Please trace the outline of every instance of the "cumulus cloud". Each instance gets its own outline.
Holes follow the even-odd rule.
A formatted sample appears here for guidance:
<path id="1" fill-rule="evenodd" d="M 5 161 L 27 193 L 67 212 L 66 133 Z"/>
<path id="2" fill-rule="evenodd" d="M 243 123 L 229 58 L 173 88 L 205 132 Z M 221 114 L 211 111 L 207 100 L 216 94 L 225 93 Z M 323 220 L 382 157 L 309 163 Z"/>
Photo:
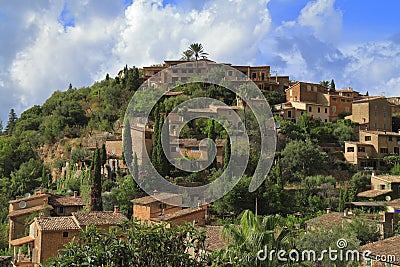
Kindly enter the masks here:
<path id="1" fill-rule="evenodd" d="M 260 41 L 266 37 L 270 29 L 271 20 L 267 6 L 268 1 L 264 0 L 253 1 L 250 6 L 247 1 L 237 0 L 222 0 L 208 1 L 201 10 L 191 9 L 183 12 L 174 5 L 163 6 L 162 0 L 147 1 L 143 0 L 137 0 L 125 11 L 125 25 L 118 42 L 113 52 L 121 62 L 134 62 L 138 65 L 144 65 L 161 62 L 165 59 L 177 59 L 191 42 L 201 42 L 214 60 L 246 63 L 255 62 L 259 49 Z"/>
<path id="2" fill-rule="evenodd" d="M 302 26 L 310 27 L 313 31 L 316 37 L 323 41 L 332 42 L 337 42 L 340 36 L 342 28 L 342 12 L 334 7 L 335 0 L 315 0 L 317 1 L 310 2 L 302 9 L 300 15 L 298 19 L 298 23 Z"/>

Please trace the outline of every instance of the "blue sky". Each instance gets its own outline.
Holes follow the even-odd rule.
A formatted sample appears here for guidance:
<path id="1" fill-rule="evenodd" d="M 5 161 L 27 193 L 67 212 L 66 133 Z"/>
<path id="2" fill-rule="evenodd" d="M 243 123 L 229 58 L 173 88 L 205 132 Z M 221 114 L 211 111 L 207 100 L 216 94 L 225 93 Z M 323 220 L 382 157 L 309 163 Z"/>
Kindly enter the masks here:
<path id="1" fill-rule="evenodd" d="M 14 108 L 18 113 L 35 104 L 41 104 L 56 90 L 65 90 L 71 82 L 74 87 L 90 86 L 96 80 L 104 79 L 106 72 L 113 76 L 126 64 L 138 66 L 160 63 L 165 59 L 178 59 L 181 53 L 191 42 L 202 42 L 211 59 L 219 62 L 230 62 L 234 64 L 256 64 L 269 65 L 281 75 L 288 75 L 295 80 L 315 82 L 334 79 L 338 88 L 352 87 L 363 93 L 391 96 L 400 95 L 400 27 L 397 13 L 400 8 L 400 1 L 344 0 L 203 0 L 111 0 L 62 1 L 42 0 L 28 1 L 0 1 L 0 119 L 6 121 L 10 108 Z"/>

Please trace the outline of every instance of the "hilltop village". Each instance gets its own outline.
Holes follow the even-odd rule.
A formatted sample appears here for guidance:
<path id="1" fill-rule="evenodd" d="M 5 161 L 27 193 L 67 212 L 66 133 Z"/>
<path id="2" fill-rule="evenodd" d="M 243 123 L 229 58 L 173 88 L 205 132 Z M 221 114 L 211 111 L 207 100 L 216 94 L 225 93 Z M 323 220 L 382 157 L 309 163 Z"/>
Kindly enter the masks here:
<path id="1" fill-rule="evenodd" d="M 346 239 L 348 249 L 368 250 L 372 253 L 368 259 L 329 262 L 307 259 L 312 266 L 400 266 L 400 222 L 400 97 L 370 96 L 367 89 L 336 88 L 334 80 L 317 82 L 295 81 L 272 70 L 270 66 L 238 66 L 222 63 L 240 72 L 257 85 L 267 101 L 276 122 L 276 151 L 271 169 L 262 186 L 250 193 L 248 188 L 260 157 L 259 148 L 260 133 L 257 120 L 240 96 L 220 86 L 204 83 L 190 83 L 190 77 L 201 72 L 214 61 L 189 57 L 185 60 L 166 61 L 162 64 L 139 68 L 125 66 L 114 79 L 109 75 L 89 87 L 75 88 L 70 84 L 68 90 L 55 92 L 42 106 L 37 105 L 23 112 L 18 118 L 12 109 L 8 121 L 0 137 L 0 252 L 0 266 L 82 266 L 87 263 L 91 266 L 278 266 L 285 263 L 275 257 L 269 261 L 261 261 L 256 254 L 266 246 L 270 249 L 301 250 L 326 248 L 340 239 Z M 204 203 L 199 199 L 197 207 L 181 208 L 185 196 L 166 192 L 154 192 L 154 196 L 148 196 L 134 180 L 135 175 L 147 172 L 151 162 L 163 177 L 173 184 L 190 187 L 209 184 L 221 175 L 229 161 L 231 150 L 231 141 L 223 125 L 211 118 L 223 117 L 230 126 L 239 127 L 238 117 L 242 119 L 251 144 L 249 161 L 243 176 L 233 190 L 213 203 Z M 135 152 L 131 173 L 125 160 L 123 137 L 125 111 L 132 96 L 153 76 L 166 69 L 171 69 L 171 76 L 163 81 L 179 84 L 164 95 L 151 114 L 144 131 L 130 131 L 133 140 L 145 139 L 145 149 Z M 170 126 L 169 155 L 177 165 L 184 169 L 194 161 L 203 171 L 189 173 L 172 165 L 160 149 L 160 129 L 165 122 Z M 174 107 L 194 97 L 209 97 L 222 101 L 227 106 L 213 105 L 173 113 Z M 206 167 L 208 146 L 200 141 L 205 138 L 213 139 L 216 145 L 216 159 Z M 260 98 L 250 98 L 251 103 L 266 109 Z M 208 118 L 190 119 L 194 112 L 205 114 Z M 229 78 L 233 73 L 223 73 Z M 191 120 L 183 126 L 182 121 Z"/>

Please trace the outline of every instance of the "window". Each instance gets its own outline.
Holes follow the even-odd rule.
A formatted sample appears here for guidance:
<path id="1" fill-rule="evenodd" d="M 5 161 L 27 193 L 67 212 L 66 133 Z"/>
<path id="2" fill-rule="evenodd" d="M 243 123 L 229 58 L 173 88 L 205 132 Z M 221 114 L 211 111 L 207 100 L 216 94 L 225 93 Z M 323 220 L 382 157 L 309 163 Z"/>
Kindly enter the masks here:
<path id="1" fill-rule="evenodd" d="M 336 106 L 332 106 L 332 112 L 335 113 L 336 113 Z"/>
<path id="2" fill-rule="evenodd" d="M 321 111 L 319 107 L 318 108 L 318 113 L 320 113 L 320 111 Z"/>
<path id="3" fill-rule="evenodd" d="M 379 184 L 380 190 L 385 190 L 386 187 L 385 184 L 381 184 L 380 186 Z"/>
<path id="4" fill-rule="evenodd" d="M 399 147 L 394 147 L 394 154 L 399 154 Z"/>
<path id="5" fill-rule="evenodd" d="M 171 146 L 170 148 L 170 152 L 179 152 L 179 148 L 176 146 Z"/>
<path id="6" fill-rule="evenodd" d="M 228 76 L 232 76 L 233 75 L 233 71 L 229 70 L 228 72 Z"/>
<path id="7" fill-rule="evenodd" d="M 309 106 L 308 111 L 311 112 L 312 112 L 312 108 L 313 107 Z"/>
<path id="8" fill-rule="evenodd" d="M 188 69 L 188 71 L 187 69 L 188 73 L 193 73 L 193 69 Z"/>
<path id="9" fill-rule="evenodd" d="M 328 122 L 327 118 L 326 120 L 325 118 L 324 122 Z"/>
<path id="10" fill-rule="evenodd" d="M 292 116 L 292 112 L 289 110 L 287 114 L 288 114 L 288 118 L 291 118 Z"/>
<path id="11" fill-rule="evenodd" d="M 388 154 L 388 148 L 380 148 L 380 153 L 384 154 Z"/>
<path id="12" fill-rule="evenodd" d="M 314 86 L 313 89 L 314 92 L 317 92 L 317 86 Z"/>
<path id="13" fill-rule="evenodd" d="M 228 112 L 228 115 L 231 115 L 232 113 L 232 111 L 230 109 Z"/>
<path id="14" fill-rule="evenodd" d="M 186 69 L 182 69 L 181 72 L 183 73 L 187 73 L 187 70 Z"/>
<path id="15" fill-rule="evenodd" d="M 371 136 L 365 136 L 365 141 L 371 141 Z"/>
<path id="16" fill-rule="evenodd" d="M 328 109 L 326 107 L 325 109 L 325 113 L 328 113 Z"/>
<path id="17" fill-rule="evenodd" d="M 375 118 L 377 116 L 377 112 L 375 110 L 374 114 Z"/>
<path id="18" fill-rule="evenodd" d="M 194 147 L 190 150 L 193 152 L 199 152 L 199 147 Z"/>
<path id="19" fill-rule="evenodd" d="M 311 92 L 311 85 L 307 85 L 307 91 L 310 92 Z"/>
<path id="20" fill-rule="evenodd" d="M 386 129 L 386 124 L 385 122 L 383 126 L 385 127 L 383 127 L 385 131 Z"/>
<path id="21" fill-rule="evenodd" d="M 386 112 L 383 112 L 383 116 L 386 117 Z"/>
<path id="22" fill-rule="evenodd" d="M 354 152 L 354 147 L 348 147 L 347 150 L 347 152 Z"/>
<path id="23" fill-rule="evenodd" d="M 337 101 L 336 98 L 331 98 L 332 100 L 332 102 L 336 102 Z"/>
<path id="24" fill-rule="evenodd" d="M 65 212 L 65 211 L 64 207 L 59 207 L 58 210 L 60 214 L 64 214 Z"/>
<path id="25" fill-rule="evenodd" d="M 358 148 L 358 152 L 365 152 L 365 147 L 361 146 L 359 147 Z"/>
<path id="26" fill-rule="evenodd" d="M 159 208 L 161 209 L 165 209 L 166 208 L 166 204 L 165 203 L 161 203 L 160 205 L 159 203 Z"/>
<path id="27" fill-rule="evenodd" d="M 178 81 L 178 77 L 172 77 L 172 82 L 174 83 Z"/>
<path id="28" fill-rule="evenodd" d="M 388 141 L 393 141 L 393 140 L 392 136 L 388 136 Z"/>
<path id="29" fill-rule="evenodd" d="M 252 79 L 256 79 L 257 75 L 256 73 L 252 73 Z"/>
<path id="30" fill-rule="evenodd" d="M 69 233 L 67 232 L 63 232 L 63 238 L 67 238 L 69 235 Z"/>
<path id="31" fill-rule="evenodd" d="M 185 65 L 189 68 L 193 67 L 193 64 L 192 63 L 188 63 Z"/>
<path id="32" fill-rule="evenodd" d="M 345 107 L 345 112 L 349 112 L 349 107 Z"/>
<path id="33" fill-rule="evenodd" d="M 377 123 L 374 123 L 374 128 L 377 129 Z"/>
<path id="34" fill-rule="evenodd" d="M 178 70 L 177 69 L 173 69 L 173 73 L 178 73 Z"/>

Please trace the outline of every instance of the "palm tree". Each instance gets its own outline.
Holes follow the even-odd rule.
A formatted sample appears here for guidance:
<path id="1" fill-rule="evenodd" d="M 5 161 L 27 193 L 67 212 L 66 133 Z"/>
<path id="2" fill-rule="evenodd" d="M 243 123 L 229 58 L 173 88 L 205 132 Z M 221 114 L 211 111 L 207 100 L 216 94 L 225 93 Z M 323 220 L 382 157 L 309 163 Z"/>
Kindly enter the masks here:
<path id="1" fill-rule="evenodd" d="M 226 250 L 219 255 L 226 260 L 235 261 L 242 266 L 277 266 L 281 264 L 276 258 L 263 261 L 257 259 L 257 252 L 266 248 L 268 252 L 274 249 L 276 251 L 282 249 L 289 252 L 292 247 L 290 235 L 290 231 L 287 229 L 280 229 L 281 216 L 277 215 L 273 216 L 271 215 L 260 218 L 255 216 L 251 211 L 247 210 L 242 213 L 240 221 L 240 226 L 234 225 L 225 225 L 222 230 L 223 237 L 228 240 L 230 244 Z M 291 265 L 287 261 L 285 265 Z"/>
<path id="2" fill-rule="evenodd" d="M 181 60 L 188 61 L 193 60 L 193 56 L 194 54 L 192 50 L 187 49 L 187 50 L 182 53 L 182 55 Z"/>
<path id="3" fill-rule="evenodd" d="M 198 43 L 194 43 L 189 46 L 188 50 L 192 51 L 196 61 L 197 61 L 199 57 L 207 58 L 208 53 L 204 52 L 204 48 L 203 48 L 202 44 Z"/>

